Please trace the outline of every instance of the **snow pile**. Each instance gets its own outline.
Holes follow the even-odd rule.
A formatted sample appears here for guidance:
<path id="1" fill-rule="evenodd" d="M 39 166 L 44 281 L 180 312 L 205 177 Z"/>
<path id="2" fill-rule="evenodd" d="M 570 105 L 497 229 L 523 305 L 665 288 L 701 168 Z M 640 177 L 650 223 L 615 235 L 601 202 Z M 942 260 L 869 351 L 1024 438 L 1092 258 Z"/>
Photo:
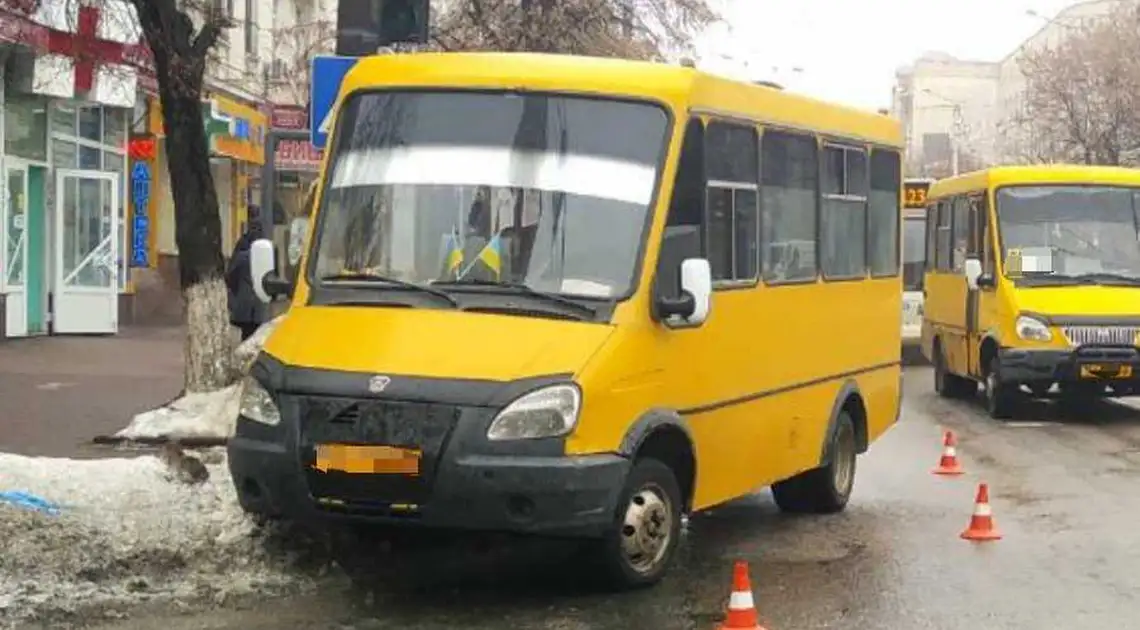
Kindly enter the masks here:
<path id="1" fill-rule="evenodd" d="M 240 402 L 240 383 L 216 391 L 188 394 L 161 407 L 143 412 L 135 416 L 127 427 L 116 433 L 114 437 L 126 440 L 152 440 L 163 437 L 171 440 L 188 439 L 213 439 L 224 440 L 233 435 Z M 279 323 L 282 315 L 262 325 L 252 336 L 237 347 L 234 358 L 237 371 L 245 375 L 263 347 L 266 339 Z"/>
<path id="2" fill-rule="evenodd" d="M 220 390 L 200 393 L 190 393 L 163 406 L 137 414 L 128 426 L 116 433 L 115 437 L 130 440 L 143 440 L 159 438 L 181 439 L 190 438 L 213 438 L 224 439 L 233 435 L 240 405 L 241 383 Z"/>
<path id="3" fill-rule="evenodd" d="M 311 577 L 297 571 L 297 563 L 312 550 L 301 547 L 308 542 L 259 529 L 240 509 L 224 461 L 224 452 L 220 449 L 204 454 L 211 479 L 193 487 L 172 482 L 166 465 L 153 455 L 127 459 L 77 460 L 25 457 L 0 453 L 0 489 L 26 491 L 63 506 L 57 516 L 0 503 L 0 621 L 60 621 L 80 616 L 122 614 L 123 609 L 145 602 L 174 600 L 183 605 L 216 604 L 237 595 L 278 594 L 311 584 Z"/>

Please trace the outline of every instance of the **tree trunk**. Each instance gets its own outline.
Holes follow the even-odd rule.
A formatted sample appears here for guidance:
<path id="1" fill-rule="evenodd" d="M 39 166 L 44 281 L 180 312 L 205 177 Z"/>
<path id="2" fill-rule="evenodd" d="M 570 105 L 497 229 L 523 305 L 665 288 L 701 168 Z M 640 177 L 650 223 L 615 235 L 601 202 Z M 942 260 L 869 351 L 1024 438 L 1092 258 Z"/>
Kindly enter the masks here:
<path id="1" fill-rule="evenodd" d="M 209 152 L 204 129 L 200 88 L 197 94 L 168 93 L 174 91 L 162 90 L 162 107 L 166 137 L 165 143 L 175 212 L 175 238 L 179 254 L 180 282 L 186 305 L 187 329 L 185 352 L 185 388 L 189 392 L 214 390 L 229 385 L 234 341 L 229 322 L 223 258 L 221 251 L 221 227 L 215 186 L 209 167 Z"/>

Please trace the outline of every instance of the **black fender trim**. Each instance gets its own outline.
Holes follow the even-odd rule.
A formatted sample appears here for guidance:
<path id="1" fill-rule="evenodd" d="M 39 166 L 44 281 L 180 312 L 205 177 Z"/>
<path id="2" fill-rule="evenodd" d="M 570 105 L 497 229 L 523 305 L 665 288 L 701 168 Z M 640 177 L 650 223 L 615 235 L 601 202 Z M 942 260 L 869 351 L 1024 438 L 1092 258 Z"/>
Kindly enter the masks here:
<path id="1" fill-rule="evenodd" d="M 848 379 L 840 388 L 833 403 L 827 430 L 820 450 L 820 468 L 830 463 L 831 454 L 830 450 L 837 428 L 839 414 L 847 398 L 853 394 L 861 397 L 858 385 L 853 379 Z M 867 447 L 865 437 L 859 445 L 859 452 L 865 452 Z M 855 427 L 858 436 L 859 428 Z"/>
<path id="2" fill-rule="evenodd" d="M 662 408 L 655 408 L 647 411 L 628 428 L 618 448 L 618 454 L 627 457 L 633 457 L 648 436 L 658 429 L 664 427 L 670 427 L 678 429 L 685 435 L 692 446 L 694 441 L 690 430 L 684 417 L 674 410 Z"/>

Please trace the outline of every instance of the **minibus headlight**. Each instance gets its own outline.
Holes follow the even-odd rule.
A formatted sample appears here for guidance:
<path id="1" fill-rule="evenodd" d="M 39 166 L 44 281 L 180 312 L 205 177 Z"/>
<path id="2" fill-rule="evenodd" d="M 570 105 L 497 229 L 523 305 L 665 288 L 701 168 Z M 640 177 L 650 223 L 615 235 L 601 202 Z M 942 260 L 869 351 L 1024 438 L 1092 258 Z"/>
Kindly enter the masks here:
<path id="1" fill-rule="evenodd" d="M 557 437 L 570 433 L 576 425 L 581 405 L 581 394 L 579 388 L 572 384 L 559 384 L 532 391 L 516 399 L 499 412 L 490 425 L 487 432 L 488 439 L 494 441 L 518 440 Z"/>
<path id="2" fill-rule="evenodd" d="M 1024 340 L 1035 341 L 1048 341 L 1052 338 L 1052 334 L 1047 325 L 1038 319 L 1026 316 L 1019 316 L 1015 323 L 1015 329 L 1018 337 Z"/>
<path id="3" fill-rule="evenodd" d="M 281 419 L 279 409 L 268 390 L 253 377 L 248 376 L 243 380 L 239 410 L 240 415 L 250 420 L 272 426 L 278 425 Z"/>

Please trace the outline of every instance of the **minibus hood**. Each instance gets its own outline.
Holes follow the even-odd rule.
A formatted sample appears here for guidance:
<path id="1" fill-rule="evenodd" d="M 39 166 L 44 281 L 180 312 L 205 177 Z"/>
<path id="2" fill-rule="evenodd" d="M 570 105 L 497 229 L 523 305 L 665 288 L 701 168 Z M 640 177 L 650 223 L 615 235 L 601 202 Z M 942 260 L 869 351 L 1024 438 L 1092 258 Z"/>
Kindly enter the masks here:
<path id="1" fill-rule="evenodd" d="M 1032 287 L 1021 287 L 1013 294 L 1017 310 L 1023 313 L 1033 313 L 1049 316 L 1088 316 L 1092 317 L 1133 316 L 1140 316 L 1140 287 L 1090 285 L 1086 286 L 1069 286 Z"/>
<path id="2" fill-rule="evenodd" d="M 264 351 L 286 365 L 331 370 L 445 378 L 505 381 L 534 376 L 577 374 L 615 329 L 608 324 L 446 310 L 360 306 L 292 306 L 266 342 Z"/>

